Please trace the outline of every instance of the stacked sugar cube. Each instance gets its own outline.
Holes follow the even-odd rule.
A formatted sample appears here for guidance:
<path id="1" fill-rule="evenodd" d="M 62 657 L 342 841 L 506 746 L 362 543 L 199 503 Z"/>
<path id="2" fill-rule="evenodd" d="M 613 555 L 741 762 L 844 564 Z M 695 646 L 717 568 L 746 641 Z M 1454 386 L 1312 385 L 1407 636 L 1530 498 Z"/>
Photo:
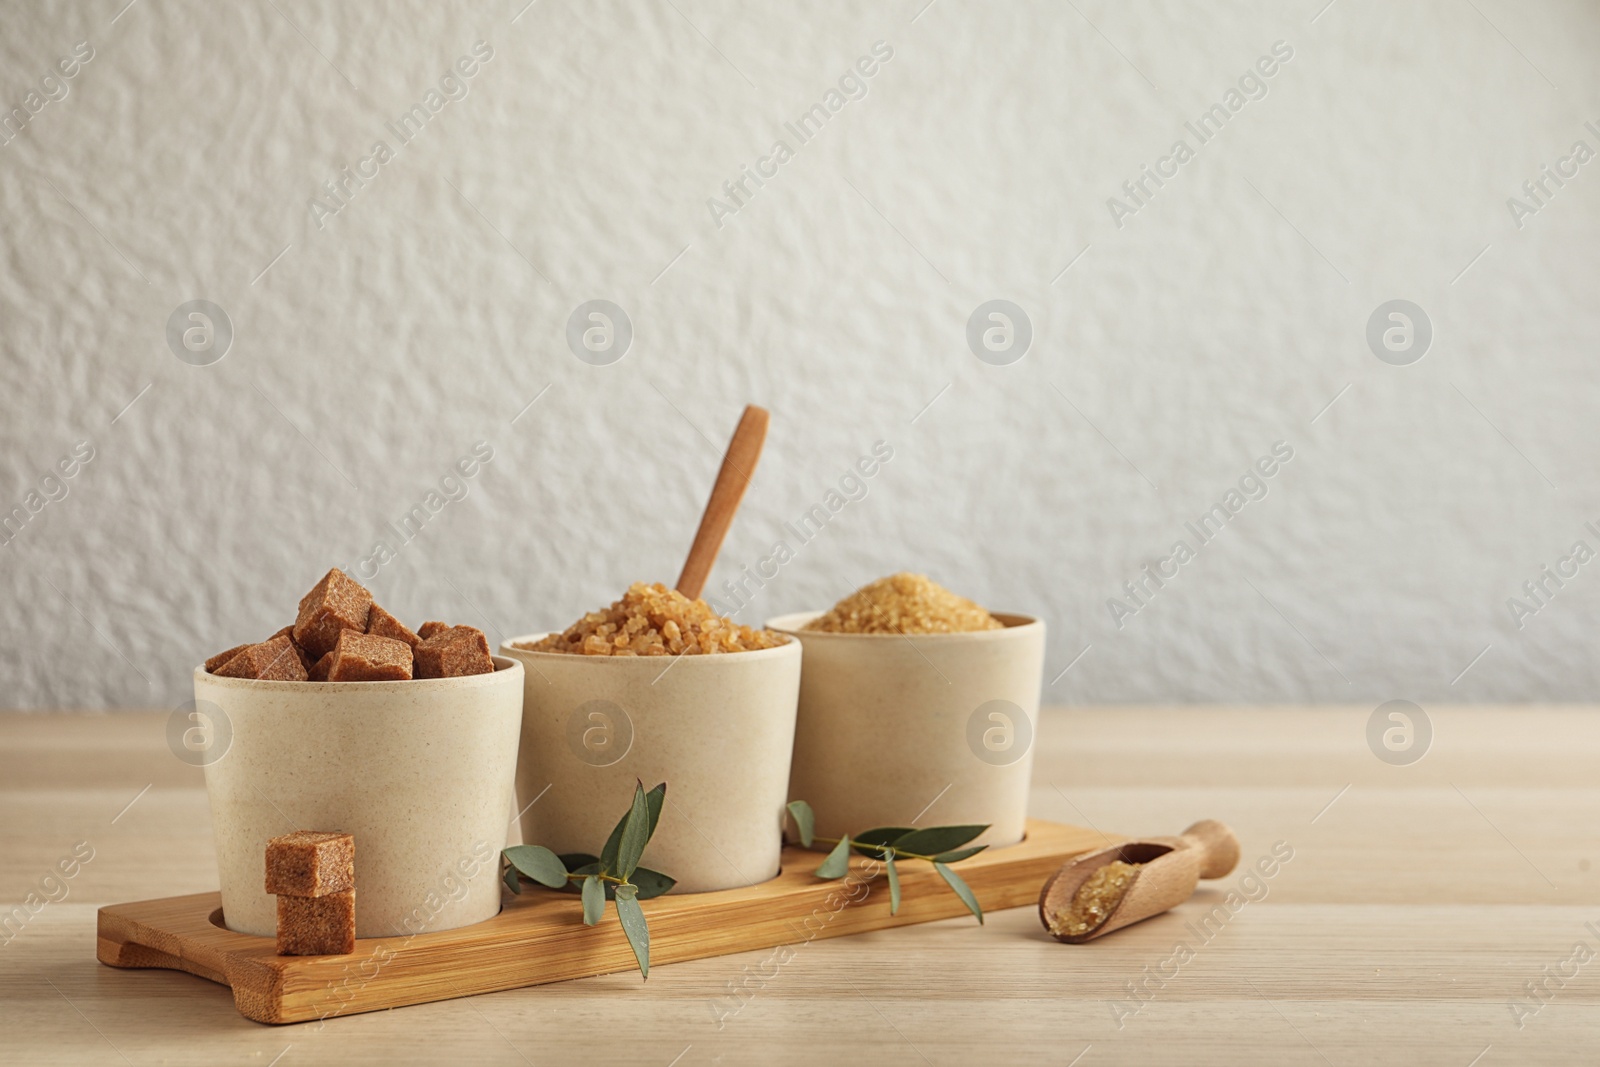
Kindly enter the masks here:
<path id="1" fill-rule="evenodd" d="M 330 682 L 385 681 L 455 677 L 493 672 L 494 666 L 485 635 L 476 628 L 428 621 L 416 633 L 375 602 L 367 589 L 337 568 L 330 570 L 300 602 L 295 623 L 259 643 L 237 646 L 206 660 L 205 671 L 219 676 L 262 680 Z"/>
<path id="2" fill-rule="evenodd" d="M 277 946 L 279 955 L 332 955 L 353 953 L 355 945 L 354 839 L 351 834 L 301 830 L 269 840 L 266 851 L 266 892 L 277 896 Z"/>

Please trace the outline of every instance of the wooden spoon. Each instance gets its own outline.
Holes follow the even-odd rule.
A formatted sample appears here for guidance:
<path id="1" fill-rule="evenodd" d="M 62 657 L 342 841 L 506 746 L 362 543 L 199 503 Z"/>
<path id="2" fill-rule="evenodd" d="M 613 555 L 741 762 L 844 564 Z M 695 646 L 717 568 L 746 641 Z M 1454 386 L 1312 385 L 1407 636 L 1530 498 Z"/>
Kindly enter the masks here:
<path id="1" fill-rule="evenodd" d="M 1079 856 L 1062 866 L 1043 886 L 1039 904 L 1041 921 L 1057 940 L 1077 945 L 1166 911 L 1190 898 L 1200 878 L 1213 879 L 1225 876 L 1236 867 L 1240 854 L 1239 842 L 1231 829 L 1217 820 L 1203 820 L 1188 827 L 1179 837 L 1161 837 L 1130 841 Z M 1116 860 L 1139 865 L 1118 901 L 1100 924 L 1081 934 L 1058 933 L 1051 921 L 1065 918 L 1080 887 L 1095 871 Z"/>
<path id="2" fill-rule="evenodd" d="M 677 590 L 690 599 L 699 598 L 760 457 L 769 422 L 769 411 L 750 404 L 745 409 L 726 452 L 683 569 L 676 583 Z"/>

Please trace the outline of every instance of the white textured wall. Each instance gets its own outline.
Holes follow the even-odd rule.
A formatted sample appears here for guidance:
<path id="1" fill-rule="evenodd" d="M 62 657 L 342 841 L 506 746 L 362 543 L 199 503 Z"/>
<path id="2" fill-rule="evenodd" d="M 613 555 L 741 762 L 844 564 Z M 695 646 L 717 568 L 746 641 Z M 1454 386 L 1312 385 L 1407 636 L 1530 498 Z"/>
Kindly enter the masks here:
<path id="1" fill-rule="evenodd" d="M 0 700 L 23 707 L 175 704 L 202 655 L 275 630 L 328 565 L 353 565 L 480 440 L 494 457 L 371 583 L 381 602 L 411 621 L 444 616 L 504 635 L 563 624 L 638 578 L 674 578 L 728 433 L 747 400 L 772 408 L 769 448 L 723 561 L 752 564 L 879 439 L 895 456 L 743 613 L 745 620 L 829 603 L 859 581 L 917 568 L 988 604 L 1049 619 L 1049 677 L 1048 701 L 1306 701 L 1595 699 L 1600 562 L 1588 564 L 1519 630 L 1505 602 L 1578 539 L 1600 546 L 1600 420 L 1596 420 L 1600 162 L 1590 163 L 1519 228 L 1506 200 L 1580 141 L 1600 150 L 1600 12 L 1589 3 L 1319 1 L 1211 4 L 824 2 L 499 3 L 332 4 L 308 0 L 23 2 L 0 3 L 0 104 L 12 109 L 82 40 L 94 55 L 0 152 L 0 505 L 18 504 L 81 441 L 95 454 L 0 552 Z M 1105 603 L 1280 440 L 1294 455 L 1230 524 L 1119 630 Z M 1279 40 L 1294 56 L 1144 207 L 1115 224 L 1106 200 L 1176 140 Z M 1012 366 L 980 364 L 964 341 L 972 309 L 994 297 L 1015 301 L 1032 319 L 1033 347 Z M 1380 363 L 1364 340 L 1370 312 L 1394 297 L 1418 302 L 1435 328 L 1431 350 L 1413 366 Z M 626 308 L 636 336 L 620 363 L 591 367 L 566 349 L 568 314 L 595 297 Z M 221 362 L 191 367 L 167 348 L 168 316 L 196 297 L 223 307 L 236 336 Z M 894 54 L 807 145 L 784 130 L 879 40 Z M 480 40 L 494 52 L 409 145 L 386 128 Z M 782 138 L 794 151 L 774 179 L 718 226 L 706 201 Z M 320 228 L 308 201 L 382 139 L 394 156 Z"/>

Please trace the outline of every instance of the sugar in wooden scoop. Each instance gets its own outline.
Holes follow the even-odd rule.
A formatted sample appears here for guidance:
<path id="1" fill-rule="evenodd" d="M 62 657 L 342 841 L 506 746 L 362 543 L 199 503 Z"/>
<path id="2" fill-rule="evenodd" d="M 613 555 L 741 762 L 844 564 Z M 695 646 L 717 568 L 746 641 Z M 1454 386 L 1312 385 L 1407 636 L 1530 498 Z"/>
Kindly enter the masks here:
<path id="1" fill-rule="evenodd" d="M 1078 936 L 1094 930 L 1104 923 L 1122 899 L 1141 865 L 1115 860 L 1098 868 L 1078 888 L 1068 910 L 1049 924 L 1050 933 L 1059 936 Z"/>

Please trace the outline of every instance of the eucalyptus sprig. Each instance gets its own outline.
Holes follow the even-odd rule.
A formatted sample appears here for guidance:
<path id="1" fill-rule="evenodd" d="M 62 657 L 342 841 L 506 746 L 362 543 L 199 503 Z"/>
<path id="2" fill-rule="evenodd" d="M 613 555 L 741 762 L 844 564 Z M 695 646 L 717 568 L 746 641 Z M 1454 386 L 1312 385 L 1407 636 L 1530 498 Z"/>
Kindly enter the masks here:
<path id="1" fill-rule="evenodd" d="M 502 878 L 513 893 L 521 894 L 521 877 L 550 888 L 581 895 L 584 924 L 594 926 L 602 920 L 607 900 L 615 901 L 618 918 L 644 978 L 649 976 L 649 932 L 639 901 L 662 895 L 675 886 L 674 878 L 638 865 L 643 853 L 657 827 L 667 787 L 663 781 L 647 793 L 638 781 L 631 808 L 615 826 L 598 857 L 584 853 L 557 854 L 542 845 L 517 845 L 502 851 L 507 864 Z"/>
<path id="2" fill-rule="evenodd" d="M 850 851 L 883 862 L 889 888 L 891 915 L 898 914 L 901 892 L 897 860 L 913 859 L 928 861 L 982 925 L 984 919 L 981 907 L 968 885 L 949 865 L 971 857 L 984 850 L 987 846 L 962 847 L 988 829 L 988 825 L 961 825 L 923 828 L 881 827 L 836 839 L 815 835 L 815 815 L 807 802 L 798 799 L 786 805 L 803 846 L 809 848 L 817 841 L 836 845 L 815 872 L 816 876 L 827 879 L 838 879 L 848 875 Z"/>

